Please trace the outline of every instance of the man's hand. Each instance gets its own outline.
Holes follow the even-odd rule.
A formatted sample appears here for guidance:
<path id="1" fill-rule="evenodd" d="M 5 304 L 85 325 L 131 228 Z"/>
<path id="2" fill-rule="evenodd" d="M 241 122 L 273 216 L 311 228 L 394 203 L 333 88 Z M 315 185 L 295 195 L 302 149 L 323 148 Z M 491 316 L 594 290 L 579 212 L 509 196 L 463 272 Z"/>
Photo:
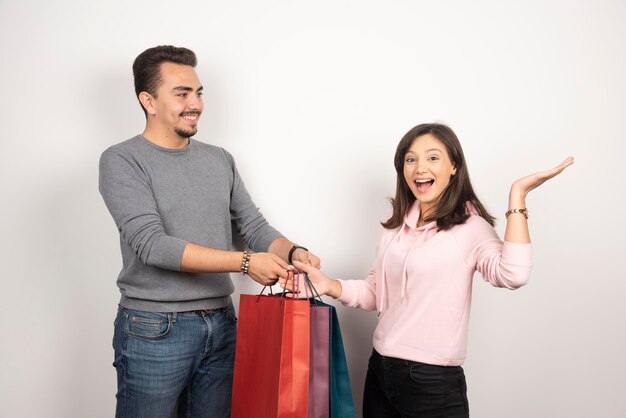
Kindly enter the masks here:
<path id="1" fill-rule="evenodd" d="M 260 284 L 266 286 L 273 286 L 280 278 L 287 279 L 290 267 L 286 262 L 276 255 L 271 253 L 251 253 L 248 271 L 248 275 L 254 280 Z"/>

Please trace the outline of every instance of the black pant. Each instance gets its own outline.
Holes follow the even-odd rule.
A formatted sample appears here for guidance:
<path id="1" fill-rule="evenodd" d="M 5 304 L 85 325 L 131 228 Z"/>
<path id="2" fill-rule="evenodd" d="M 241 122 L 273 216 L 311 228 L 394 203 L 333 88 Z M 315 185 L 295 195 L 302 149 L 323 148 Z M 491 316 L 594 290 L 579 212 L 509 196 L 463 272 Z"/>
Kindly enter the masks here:
<path id="1" fill-rule="evenodd" d="M 469 410 L 467 398 L 465 377 L 462 367 L 458 366 L 448 367 L 431 365 L 395 358 L 382 356 L 374 350 L 370 358 L 365 384 L 363 402 L 363 418 L 469 418 Z"/>

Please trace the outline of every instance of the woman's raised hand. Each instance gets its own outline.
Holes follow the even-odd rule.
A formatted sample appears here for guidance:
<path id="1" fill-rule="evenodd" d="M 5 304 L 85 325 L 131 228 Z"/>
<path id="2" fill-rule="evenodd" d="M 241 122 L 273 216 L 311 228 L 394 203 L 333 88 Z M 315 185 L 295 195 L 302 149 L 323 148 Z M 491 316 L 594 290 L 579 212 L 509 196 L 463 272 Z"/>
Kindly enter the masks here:
<path id="1" fill-rule="evenodd" d="M 558 175 L 574 162 L 574 158 L 570 156 L 557 166 L 549 170 L 539 172 L 520 178 L 513 183 L 511 187 L 511 193 L 519 193 L 523 199 L 530 191 L 538 187 L 548 180 Z"/>
<path id="2" fill-rule="evenodd" d="M 509 196 L 509 210 L 508 214 L 517 209 L 516 213 L 507 217 L 507 224 L 503 240 L 516 243 L 530 243 L 530 236 L 526 219 L 529 213 L 521 210 L 526 210 L 526 204 L 525 200 L 528 193 L 541 185 L 546 181 L 561 173 L 566 168 L 574 162 L 573 157 L 568 157 L 560 164 L 552 169 L 535 173 L 521 178 L 517 180 L 512 184 Z"/>

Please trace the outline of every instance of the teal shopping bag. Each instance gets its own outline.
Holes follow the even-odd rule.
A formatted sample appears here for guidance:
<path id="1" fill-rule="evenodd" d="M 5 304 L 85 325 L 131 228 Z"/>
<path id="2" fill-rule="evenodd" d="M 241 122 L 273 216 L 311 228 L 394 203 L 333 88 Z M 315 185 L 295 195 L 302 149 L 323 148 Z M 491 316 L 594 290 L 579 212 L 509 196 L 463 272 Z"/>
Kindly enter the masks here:
<path id="1" fill-rule="evenodd" d="M 331 305 L 323 304 L 330 308 L 330 365 L 331 393 L 330 400 L 331 418 L 355 418 L 355 412 L 347 363 L 337 313 L 335 307 Z"/>

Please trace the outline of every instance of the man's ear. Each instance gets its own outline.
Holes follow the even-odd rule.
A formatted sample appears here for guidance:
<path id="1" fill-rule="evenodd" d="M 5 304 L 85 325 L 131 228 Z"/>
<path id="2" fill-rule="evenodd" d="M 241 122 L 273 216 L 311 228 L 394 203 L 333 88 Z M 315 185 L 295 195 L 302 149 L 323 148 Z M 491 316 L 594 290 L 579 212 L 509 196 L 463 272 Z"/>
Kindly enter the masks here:
<path id="1" fill-rule="evenodd" d="M 146 111 L 149 115 L 155 115 L 156 111 L 154 103 L 154 99 L 152 95 L 144 91 L 142 91 L 141 93 L 140 91 L 138 98 L 140 102 Z"/>

